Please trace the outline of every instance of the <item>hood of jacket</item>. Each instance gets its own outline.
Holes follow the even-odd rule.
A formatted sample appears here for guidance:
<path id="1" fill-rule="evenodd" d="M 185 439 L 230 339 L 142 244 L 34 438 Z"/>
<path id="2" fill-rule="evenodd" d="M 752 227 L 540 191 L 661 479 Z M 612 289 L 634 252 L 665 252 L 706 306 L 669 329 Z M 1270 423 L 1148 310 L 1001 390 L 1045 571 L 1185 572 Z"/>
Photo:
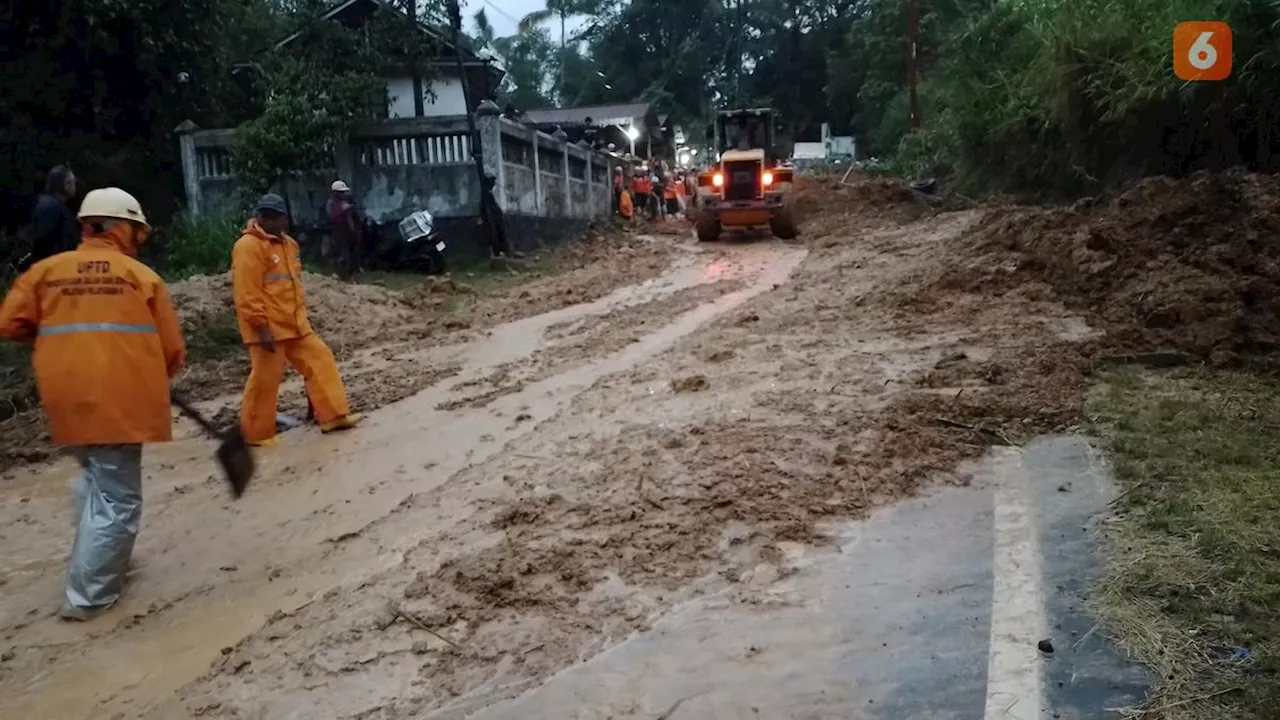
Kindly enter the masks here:
<path id="1" fill-rule="evenodd" d="M 137 257 L 140 246 L 144 243 L 150 232 L 127 221 L 120 221 L 115 223 L 103 233 L 94 233 L 87 224 L 82 229 L 81 242 L 78 249 L 101 249 L 117 251 L 132 257 Z"/>
<path id="2" fill-rule="evenodd" d="M 283 233 L 279 235 L 273 235 L 266 231 L 260 224 L 257 219 L 251 217 L 247 222 L 242 233 L 270 242 L 277 243 L 282 243 L 287 235 Z"/>

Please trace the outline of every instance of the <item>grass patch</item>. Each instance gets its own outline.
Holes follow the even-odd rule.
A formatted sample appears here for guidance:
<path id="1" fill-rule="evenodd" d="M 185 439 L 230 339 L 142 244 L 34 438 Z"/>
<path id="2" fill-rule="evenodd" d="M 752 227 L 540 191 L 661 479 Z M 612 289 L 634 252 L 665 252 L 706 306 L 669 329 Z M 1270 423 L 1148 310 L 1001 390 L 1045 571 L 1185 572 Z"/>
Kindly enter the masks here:
<path id="1" fill-rule="evenodd" d="M 521 259 L 511 261 L 495 260 L 482 260 L 458 266 L 452 273 L 457 280 L 470 286 L 479 294 L 492 294 L 532 280 L 553 275 L 570 268 L 562 262 L 568 248 L 563 246 L 555 248 L 542 250 L 532 253 Z"/>
<path id="2" fill-rule="evenodd" d="M 31 349 L 29 345 L 4 341 L 0 341 L 0 421 L 6 420 L 34 406 L 38 401 L 31 361 Z"/>
<path id="3" fill-rule="evenodd" d="M 1089 400 L 1088 411 L 1096 431 L 1108 444 L 1122 491 L 1105 575 L 1098 599 L 1102 615 L 1121 642 L 1159 674 L 1159 685 L 1145 709 L 1132 716 L 1173 720 L 1275 718 L 1280 707 L 1280 382 L 1256 375 L 1196 369 L 1169 373 L 1125 369 L 1107 372 Z"/>
<path id="4" fill-rule="evenodd" d="M 420 273 L 401 271 L 364 271 L 356 274 L 354 279 L 357 283 L 377 286 L 396 291 L 409 291 L 422 284 L 429 276 Z"/>
<path id="5" fill-rule="evenodd" d="M 577 266 L 572 257 L 575 243 L 567 243 L 556 247 L 540 250 L 528 254 L 523 258 L 512 260 L 467 259 L 450 266 L 449 275 L 454 281 L 470 288 L 473 292 L 447 297 L 442 308 L 446 312 L 457 312 L 471 306 L 482 298 L 501 294 L 526 283 L 567 272 Z"/>
<path id="6" fill-rule="evenodd" d="M 196 275 L 218 274 L 229 271 L 232 248 L 241 235 L 245 222 L 243 217 L 228 214 L 194 217 L 184 214 L 174 216 L 172 224 L 157 229 L 154 238 L 143 247 L 143 257 L 169 281 L 181 280 Z"/>

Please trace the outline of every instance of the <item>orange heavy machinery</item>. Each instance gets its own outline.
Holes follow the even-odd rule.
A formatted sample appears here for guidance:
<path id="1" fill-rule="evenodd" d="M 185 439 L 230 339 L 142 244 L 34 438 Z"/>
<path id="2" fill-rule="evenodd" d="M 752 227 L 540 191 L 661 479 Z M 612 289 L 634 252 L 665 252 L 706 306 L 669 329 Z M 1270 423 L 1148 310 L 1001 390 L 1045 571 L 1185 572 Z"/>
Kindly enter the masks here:
<path id="1" fill-rule="evenodd" d="M 767 108 L 720 111 L 712 128 L 708 128 L 708 138 L 718 154 L 717 162 L 698 176 L 695 227 L 699 241 L 718 240 L 723 229 L 743 229 L 768 226 L 776 238 L 793 240 L 798 234 L 794 213 L 794 200 L 791 190 L 795 171 L 780 166 L 774 150 L 774 112 Z"/>

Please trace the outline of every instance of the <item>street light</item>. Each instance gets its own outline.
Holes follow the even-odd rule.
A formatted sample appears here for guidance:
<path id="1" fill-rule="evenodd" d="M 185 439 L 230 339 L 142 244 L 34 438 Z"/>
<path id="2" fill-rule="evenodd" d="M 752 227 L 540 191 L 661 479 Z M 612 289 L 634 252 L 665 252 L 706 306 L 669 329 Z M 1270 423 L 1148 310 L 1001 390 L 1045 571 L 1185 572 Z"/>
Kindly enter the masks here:
<path id="1" fill-rule="evenodd" d="M 634 156 L 635 152 L 635 142 L 640 133 L 634 126 L 629 126 L 625 132 L 626 135 L 630 141 L 630 147 L 631 155 Z"/>

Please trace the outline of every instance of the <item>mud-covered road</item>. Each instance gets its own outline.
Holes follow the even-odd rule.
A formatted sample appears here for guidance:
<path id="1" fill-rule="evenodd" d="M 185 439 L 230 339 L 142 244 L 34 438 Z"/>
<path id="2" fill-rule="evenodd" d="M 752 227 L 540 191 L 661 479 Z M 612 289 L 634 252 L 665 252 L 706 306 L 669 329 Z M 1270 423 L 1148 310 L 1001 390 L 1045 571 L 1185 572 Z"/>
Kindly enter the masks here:
<path id="1" fill-rule="evenodd" d="M 962 395 L 1031 402 L 1052 373 L 1010 369 L 1009 353 L 1053 352 L 1092 337 L 1088 325 L 1052 301 L 1012 295 L 999 302 L 972 294 L 932 305 L 912 289 L 943 267 L 946 245 L 978 219 L 977 211 L 892 220 L 853 217 L 848 212 L 812 224 L 803 247 L 765 240 L 699 246 L 682 236 L 651 239 L 675 246 L 674 263 L 657 277 L 601 297 L 502 325 L 452 345 L 421 343 L 362 355 L 362 373 L 386 372 L 385 384 L 415 394 L 377 410 L 355 432 L 327 437 L 303 428 L 260 457 L 261 471 L 247 497 L 232 503 L 212 470 L 209 443 L 193 437 L 147 451 L 147 502 L 130 585 L 120 607 L 89 625 L 61 624 L 52 617 L 71 534 L 69 463 L 20 472 L 0 489 L 0 718 L 463 718 L 483 710 L 491 717 L 659 717 L 669 696 L 585 698 L 567 679 L 534 692 L 546 679 L 665 622 L 672 609 L 702 598 L 704 626 L 741 615 L 802 625 L 807 602 L 819 623 L 832 614 L 829 602 L 861 602 L 857 596 L 828 596 L 804 569 L 845 541 L 850 522 L 901 499 L 951 485 L 960 498 L 973 491 L 972 471 L 957 463 L 981 454 L 986 444 L 965 417 L 943 417 Z M 877 689 L 854 685 L 845 696 L 780 717 L 855 717 L 848 708 L 874 706 Z M 605 675 L 613 678 L 664 662 L 630 645 Z M 901 618 L 884 617 L 874 645 L 906 643 Z M 955 618 L 988 627 L 989 593 L 955 600 L 987 607 Z M 990 507 L 959 500 L 953 507 L 990 529 Z M 974 545 L 980 577 L 990 571 L 991 545 L 980 532 Z M 988 651 L 981 644 L 973 689 L 982 700 Z M 749 717 L 751 708 L 697 712 L 688 717 Z M 743 663 L 770 649 L 746 643 L 731 662 Z M 915 579 L 894 591 L 908 598 Z M 688 652 L 688 637 L 669 651 Z"/>

